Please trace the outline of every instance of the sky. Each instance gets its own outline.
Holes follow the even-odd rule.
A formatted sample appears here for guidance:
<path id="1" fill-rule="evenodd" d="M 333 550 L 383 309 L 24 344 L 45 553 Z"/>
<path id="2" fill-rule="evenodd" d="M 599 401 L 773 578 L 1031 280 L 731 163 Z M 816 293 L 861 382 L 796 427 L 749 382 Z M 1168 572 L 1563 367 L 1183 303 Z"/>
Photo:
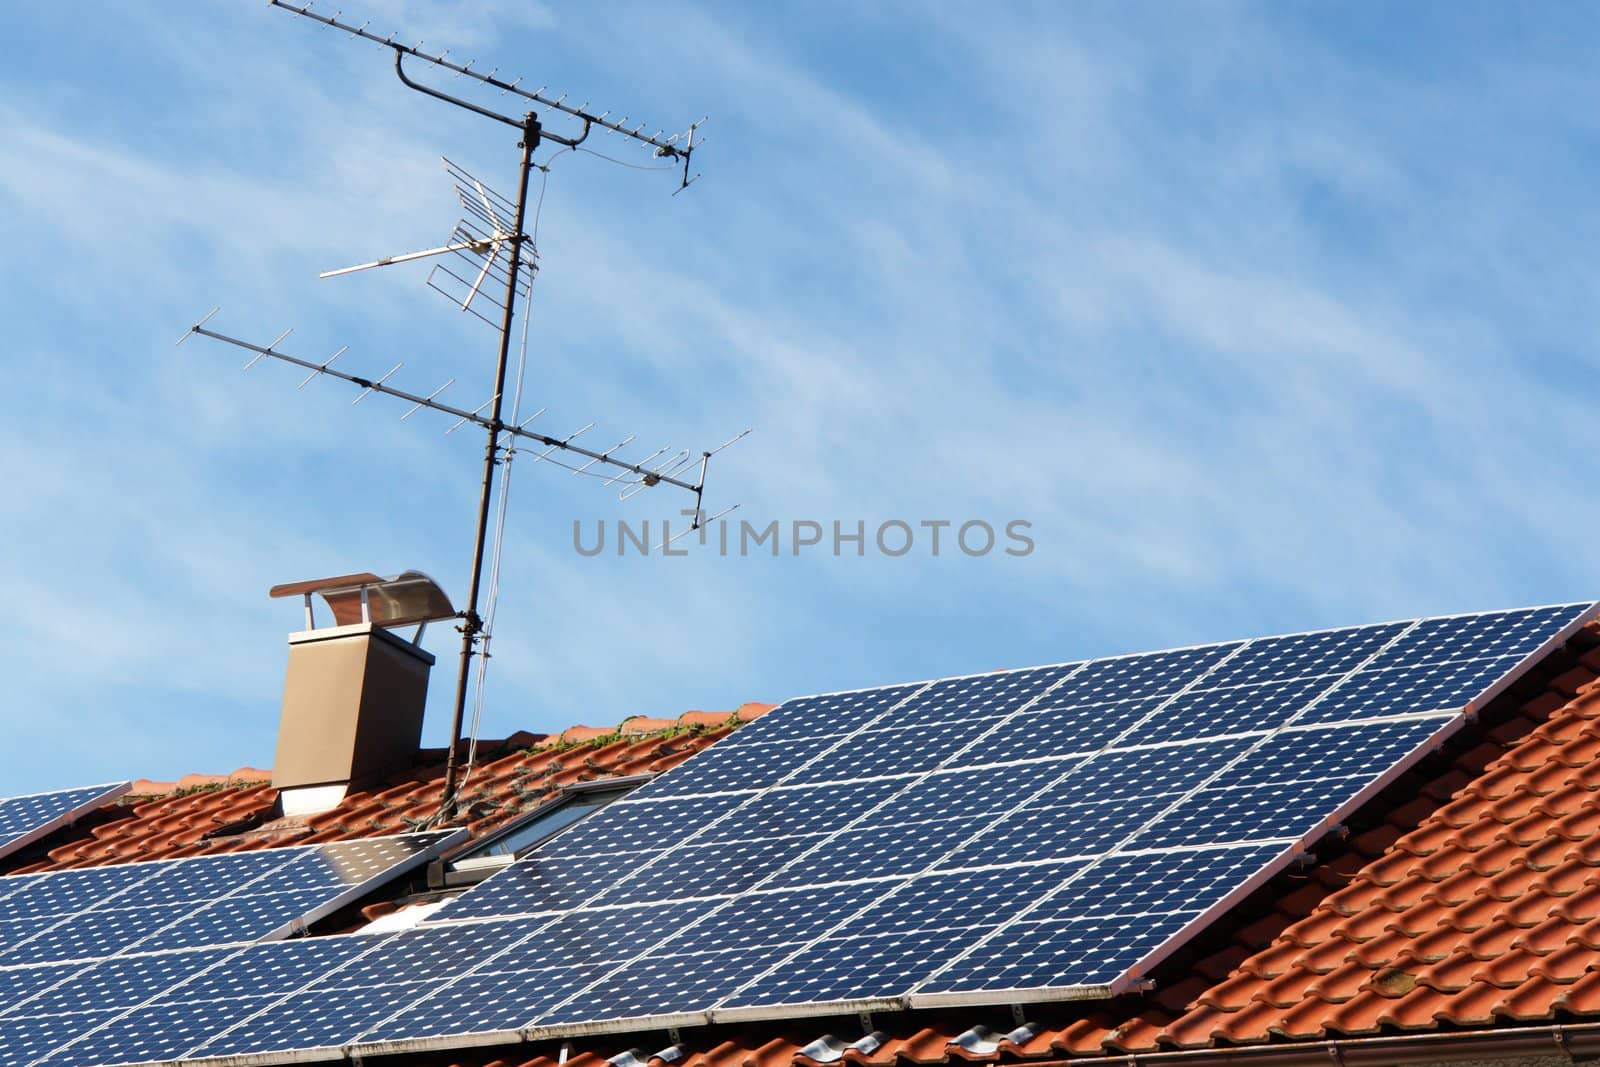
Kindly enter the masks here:
<path id="1" fill-rule="evenodd" d="M 1594 527 L 1598 215 L 1592 209 L 1600 124 L 1592 50 L 1600 11 L 1458 3 L 693 5 L 365 0 L 343 16 L 673 133 L 708 115 L 690 189 L 635 144 L 595 134 L 591 154 L 544 149 L 522 412 L 559 437 L 593 421 L 586 442 L 699 450 L 754 431 L 711 463 L 707 511 L 738 505 L 728 554 L 690 543 L 687 557 L 616 553 L 616 522 L 681 522 L 682 495 L 660 486 L 633 497 L 522 455 L 514 466 L 482 736 L 491 738 L 888 683 L 1274 633 L 1596 597 L 1581 531 Z M 496 333 L 428 288 L 426 263 L 319 281 L 320 271 L 443 243 L 460 215 L 440 155 L 513 192 L 517 132 L 405 90 L 384 49 L 243 0 L 180 5 L 9 6 L 0 16 L 10 58 L 0 73 L 0 382 L 0 576 L 10 606 L 0 616 L 0 794 L 272 764 L 293 602 L 268 600 L 273 583 L 358 571 L 424 570 L 465 600 L 483 438 L 326 379 L 297 390 L 300 374 L 202 338 L 173 343 L 214 305 L 213 329 L 291 352 L 375 377 L 402 360 L 393 383 L 475 408 L 491 390 Z M 425 742 L 447 739 L 457 635 L 439 623 Z M 779 551 L 738 552 L 739 521 L 780 525 Z M 514 113 L 516 99 L 437 73 L 439 88 Z M 951 541 L 964 522 L 995 529 L 995 549 L 969 556 Z M 823 543 L 795 547 L 795 524 L 817 523 Z M 832 524 L 867 537 L 833 552 Z"/>

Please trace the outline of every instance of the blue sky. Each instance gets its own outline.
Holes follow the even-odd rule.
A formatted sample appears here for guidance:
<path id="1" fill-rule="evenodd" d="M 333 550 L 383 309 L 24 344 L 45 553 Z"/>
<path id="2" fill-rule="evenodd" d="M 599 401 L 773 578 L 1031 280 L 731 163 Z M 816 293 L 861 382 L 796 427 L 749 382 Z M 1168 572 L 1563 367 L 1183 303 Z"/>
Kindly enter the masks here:
<path id="1" fill-rule="evenodd" d="M 483 735 L 488 736 L 1194 642 L 1595 596 L 1581 534 L 1599 519 L 1591 464 L 1597 308 L 1593 12 L 1451 4 L 1146 4 L 775 6 L 440 4 L 411 1 L 349 5 L 346 14 L 673 130 L 709 114 L 700 185 L 672 198 L 673 178 L 570 154 L 553 161 L 540 226 L 527 390 L 546 427 L 697 449 L 754 426 L 713 468 L 713 503 L 753 522 L 1031 521 L 1032 555 L 880 557 L 584 558 L 572 551 L 572 522 L 675 516 L 679 498 L 646 494 L 631 501 L 553 468 L 518 467 Z M 319 282 L 318 271 L 441 242 L 458 216 L 440 153 L 511 190 L 515 136 L 399 87 L 383 52 L 256 3 L 8 9 L 0 113 L 0 230 L 6 257 L 0 410 L 5 670 L 3 792 L 271 763 L 292 605 L 266 599 L 271 583 L 353 570 L 423 568 L 464 596 L 481 441 L 325 381 L 297 392 L 298 375 L 201 340 L 171 343 L 213 304 L 216 328 L 313 357 L 350 345 L 345 365 L 426 390 L 455 375 L 459 402 L 488 388 L 494 333 L 424 288 L 425 266 Z M 455 648 L 442 626 L 427 739 L 443 742 Z M 629 162 L 651 162 L 614 138 L 595 147 Z"/>

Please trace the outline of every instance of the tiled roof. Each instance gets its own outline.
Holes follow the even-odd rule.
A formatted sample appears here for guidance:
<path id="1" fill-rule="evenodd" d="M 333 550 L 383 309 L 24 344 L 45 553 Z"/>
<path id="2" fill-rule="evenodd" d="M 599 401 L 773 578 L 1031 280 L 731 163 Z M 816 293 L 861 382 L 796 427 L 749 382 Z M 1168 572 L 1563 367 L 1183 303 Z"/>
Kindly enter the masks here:
<path id="1" fill-rule="evenodd" d="M 89 866 L 401 833 L 411 830 L 438 811 L 443 791 L 443 752 L 423 752 L 412 770 L 370 789 L 354 791 L 331 811 L 300 818 L 275 817 L 277 792 L 270 784 L 270 773 L 247 768 L 226 776 L 192 775 L 173 783 L 137 782 L 133 793 L 43 843 L 47 851 L 33 850 L 7 860 L 5 874 Z M 503 741 L 481 744 L 478 763 L 459 794 L 465 811 L 457 822 L 479 836 L 546 802 L 554 791 L 579 782 L 667 770 L 773 706 L 751 703 L 731 712 L 687 712 L 675 719 L 635 717 L 614 728 L 574 726 L 556 735 L 518 734 Z"/>
<path id="2" fill-rule="evenodd" d="M 1347 837 L 1323 842 L 1312 864 L 1280 875 L 1154 971 L 1154 989 L 1106 1001 L 1029 1004 L 1020 1020 L 1004 1007 L 873 1013 L 867 1035 L 858 1016 L 688 1027 L 677 1034 L 609 1034 L 555 1042 L 396 1058 L 389 1061 L 459 1067 L 597 1067 L 639 1061 L 640 1067 L 898 1067 L 959 1062 L 1043 1064 L 1054 1060 L 1303 1051 L 1311 1059 L 1354 1062 L 1364 1044 L 1421 1033 L 1431 1040 L 1526 1038 L 1546 1052 L 1589 1032 L 1580 1024 L 1600 1018 L 1600 627 L 1594 623 L 1483 711 L 1480 722 L 1414 768 L 1351 819 Z M 29 865 L 34 869 L 394 832 L 431 813 L 439 799 L 439 766 L 426 763 L 404 781 L 352 796 L 335 811 L 300 821 L 259 822 L 273 807 L 270 786 L 249 783 L 250 771 L 127 806 Z M 693 713 L 678 720 L 634 720 L 615 732 L 577 728 L 554 738 L 515 737 L 481 763 L 468 788 L 470 826 L 481 833 L 536 804 L 553 788 L 588 777 L 666 769 L 728 733 L 727 716 Z M 1391 1044 L 1360 1062 L 1399 1062 Z M 768 707 L 746 705 L 745 719 Z M 1567 1031 L 1533 1028 L 1567 1023 Z"/>
<path id="3" fill-rule="evenodd" d="M 1309 1057 L 1329 1062 L 1327 1044 L 1424 1031 L 1437 1038 L 1483 1040 L 1537 1024 L 1600 1019 L 1600 627 L 1592 625 L 1484 711 L 1479 725 L 1411 771 L 1352 820 L 1348 838 L 1323 845 L 1313 866 L 1280 876 L 1155 972 L 1155 989 L 1109 1001 L 1029 1004 L 1022 1025 L 1004 1008 L 874 1013 L 867 1036 L 856 1017 L 686 1028 L 672 1048 L 642 1048 L 653 1035 L 622 1034 L 447 1055 L 417 1062 L 483 1067 L 601 1067 L 634 1057 L 654 1067 L 813 1067 L 825 1064 L 882 1067 L 970 1062 L 1035 1063 L 1068 1058 L 1149 1057 L 1203 1050 L 1290 1051 L 1306 1044 Z M 1535 1046 L 1551 1054 L 1566 1039 L 1558 1029 Z M 1380 1052 L 1378 1062 L 1399 1062 L 1394 1052 Z"/>

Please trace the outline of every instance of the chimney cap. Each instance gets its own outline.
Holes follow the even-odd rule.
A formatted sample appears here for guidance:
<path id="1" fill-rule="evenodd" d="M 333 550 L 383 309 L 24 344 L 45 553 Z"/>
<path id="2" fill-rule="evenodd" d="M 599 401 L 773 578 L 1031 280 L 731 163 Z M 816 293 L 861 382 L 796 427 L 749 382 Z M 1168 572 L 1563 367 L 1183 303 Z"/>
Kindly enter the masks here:
<path id="1" fill-rule="evenodd" d="M 304 596 L 310 625 L 310 598 L 313 593 L 320 594 L 331 609 L 336 627 L 369 622 L 387 628 L 451 618 L 457 614 L 443 590 L 431 577 L 418 570 L 407 570 L 388 578 L 365 572 L 275 585 L 268 591 L 271 598 Z"/>

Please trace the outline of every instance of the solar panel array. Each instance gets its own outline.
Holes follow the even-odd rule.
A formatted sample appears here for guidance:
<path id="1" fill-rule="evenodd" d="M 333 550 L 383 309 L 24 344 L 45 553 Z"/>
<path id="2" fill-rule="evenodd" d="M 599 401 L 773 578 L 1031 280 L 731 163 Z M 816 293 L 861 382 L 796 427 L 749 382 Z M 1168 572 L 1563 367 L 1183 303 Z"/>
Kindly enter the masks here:
<path id="1" fill-rule="evenodd" d="M 459 830 L 0 877 L 0 1066 L 17 1067 L 45 1058 L 60 1064 L 135 1062 L 156 1048 L 182 1051 L 213 1030 L 229 1014 L 260 1003 L 274 981 L 308 980 L 343 953 L 359 951 L 371 938 L 331 938 L 255 944 L 292 933 L 430 858 L 464 835 Z"/>
<path id="2" fill-rule="evenodd" d="M 999 1003 L 1113 994 L 1138 980 L 1158 959 L 1294 857 L 1595 613 L 1590 603 L 1260 639 L 793 700 L 559 836 L 405 932 L 182 951 L 190 965 L 104 960 L 104 974 L 26 975 L 0 967 L 0 982 L 18 981 L 28 999 L 0 1016 L 0 1049 L 21 1048 L 7 1063 L 114 1064 L 183 1060 L 271 1062 L 734 1019 L 957 1003 Z M 95 1004 L 92 1029 L 70 1020 L 77 981 L 111 989 L 128 1007 Z"/>
<path id="3" fill-rule="evenodd" d="M 8 855 L 75 819 L 82 814 L 111 802 L 126 793 L 131 784 L 123 782 L 5 798 L 0 798 L 0 857 Z"/>

